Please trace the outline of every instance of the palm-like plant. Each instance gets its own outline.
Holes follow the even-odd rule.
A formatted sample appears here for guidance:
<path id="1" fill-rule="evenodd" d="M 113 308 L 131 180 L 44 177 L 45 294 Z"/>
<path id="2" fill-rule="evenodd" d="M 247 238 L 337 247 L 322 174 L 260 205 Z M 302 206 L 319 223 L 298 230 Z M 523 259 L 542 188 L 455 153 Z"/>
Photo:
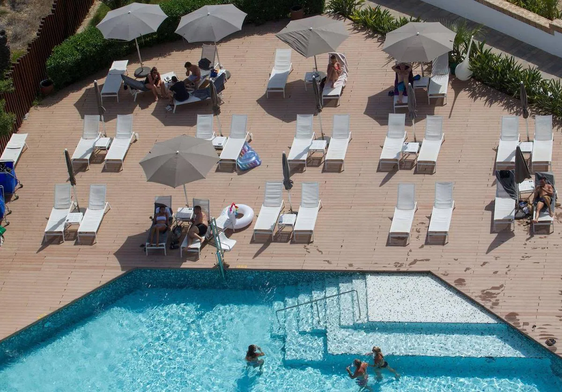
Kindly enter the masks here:
<path id="1" fill-rule="evenodd" d="M 449 60 L 451 64 L 459 64 L 464 58 L 468 50 L 471 38 L 477 39 L 482 33 L 482 25 L 474 27 L 469 27 L 465 20 L 457 23 L 448 23 L 447 27 L 456 32 L 456 35 L 454 40 L 453 49 L 449 56 Z M 472 53 L 474 54 L 478 50 L 474 50 Z"/>

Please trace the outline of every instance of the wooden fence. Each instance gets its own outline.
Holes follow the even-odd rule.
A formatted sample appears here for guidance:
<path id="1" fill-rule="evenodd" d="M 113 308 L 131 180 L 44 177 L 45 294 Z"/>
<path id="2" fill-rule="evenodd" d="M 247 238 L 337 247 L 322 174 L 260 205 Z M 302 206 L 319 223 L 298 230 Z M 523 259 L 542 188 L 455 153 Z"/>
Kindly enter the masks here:
<path id="1" fill-rule="evenodd" d="M 60 44 L 68 37 L 74 34 L 83 21 L 95 0 L 54 0 L 51 10 L 51 14 L 42 19 L 35 39 L 29 44 L 27 53 L 12 65 L 12 69 L 8 76 L 13 79 L 14 91 L 3 94 L 2 99 L 6 100 L 5 111 L 16 114 L 16 122 L 12 132 L 16 132 L 38 94 L 40 82 L 46 78 L 46 62 L 54 47 Z M 3 150 L 11 135 L 0 137 L 0 152 Z"/>

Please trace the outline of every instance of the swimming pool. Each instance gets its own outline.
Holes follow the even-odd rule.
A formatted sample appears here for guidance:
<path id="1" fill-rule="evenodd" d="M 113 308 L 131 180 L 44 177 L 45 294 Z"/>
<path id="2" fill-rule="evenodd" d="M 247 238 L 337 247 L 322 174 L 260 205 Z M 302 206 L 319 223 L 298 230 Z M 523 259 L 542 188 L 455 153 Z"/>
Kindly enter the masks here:
<path id="1" fill-rule="evenodd" d="M 367 360 L 363 354 L 374 344 L 381 346 L 390 365 L 403 375 L 398 381 L 383 371 L 383 381 L 375 381 L 374 372 L 370 373 L 370 387 L 380 391 L 498 391 L 562 391 L 558 358 L 470 302 L 461 315 L 449 317 L 471 317 L 475 322 L 469 324 L 433 322 L 379 322 L 372 319 L 381 317 L 369 302 L 369 280 L 379 279 L 380 274 L 232 271 L 228 275 L 228 288 L 224 287 L 216 271 L 158 270 L 135 270 L 21 332 L 0 343 L 0 389 L 12 391 L 76 391 L 80 390 L 235 391 L 358 391 L 357 385 L 346 376 L 345 368 L 357 357 Z M 244 362 L 245 350 L 249 344 L 259 344 L 267 355 L 263 374 L 247 369 Z M 287 310 L 279 310 L 311 299 L 354 290 L 353 292 Z M 365 281 L 365 290 L 359 294 L 360 283 Z M 408 277 L 428 278 L 420 273 Z M 396 313 L 396 318 L 405 318 L 404 313 Z"/>

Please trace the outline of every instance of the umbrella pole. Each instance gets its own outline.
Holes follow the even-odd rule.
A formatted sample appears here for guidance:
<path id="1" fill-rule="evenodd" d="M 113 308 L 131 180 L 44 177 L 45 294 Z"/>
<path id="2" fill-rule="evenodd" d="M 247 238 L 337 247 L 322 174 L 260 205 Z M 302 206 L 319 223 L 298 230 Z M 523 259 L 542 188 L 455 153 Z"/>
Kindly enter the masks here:
<path id="1" fill-rule="evenodd" d="M 217 61 L 219 65 L 219 68 L 222 69 L 222 65 L 221 64 L 216 41 L 214 42 L 215 48 L 215 52 L 217 56 Z M 214 66 L 214 64 L 211 65 Z"/>
<path id="2" fill-rule="evenodd" d="M 321 133 L 322 140 L 324 140 L 325 139 L 323 129 L 322 123 L 321 116 L 320 112 L 318 112 L 318 117 L 320 125 Z"/>
<path id="3" fill-rule="evenodd" d="M 416 138 L 415 129 L 415 121 L 413 117 L 412 120 L 413 133 L 414 137 L 414 142 L 417 142 Z"/>
<path id="4" fill-rule="evenodd" d="M 318 72 L 317 63 L 316 55 L 314 56 L 315 66 L 315 71 Z"/>
<path id="5" fill-rule="evenodd" d="M 530 141 L 529 132 L 528 118 L 525 118 L 526 124 L 527 140 L 528 143 Z"/>
<path id="6" fill-rule="evenodd" d="M 290 190 L 288 190 L 288 196 L 290 209 L 289 212 L 291 213 L 293 212 L 292 207 L 291 197 L 290 194 Z"/>
<path id="7" fill-rule="evenodd" d="M 75 199 L 76 203 L 76 204 L 78 211 L 80 211 L 80 207 L 79 206 L 77 194 L 75 186 L 72 186 Z"/>
<path id="8" fill-rule="evenodd" d="M 135 38 L 135 42 L 136 46 L 139 59 L 140 65 L 142 68 L 143 66 L 143 64 L 140 52 L 140 49 L 138 43 L 137 38 Z"/>
<path id="9" fill-rule="evenodd" d="M 185 183 L 183 186 L 185 199 L 186 201 L 186 207 L 189 207 L 188 199 L 187 194 Z"/>

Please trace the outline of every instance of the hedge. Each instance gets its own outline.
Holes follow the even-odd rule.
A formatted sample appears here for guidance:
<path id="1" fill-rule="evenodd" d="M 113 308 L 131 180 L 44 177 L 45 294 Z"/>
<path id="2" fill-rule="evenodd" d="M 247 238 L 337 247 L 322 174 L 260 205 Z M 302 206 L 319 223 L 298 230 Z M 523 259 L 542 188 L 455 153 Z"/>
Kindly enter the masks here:
<path id="1" fill-rule="evenodd" d="M 533 107 L 537 113 L 562 116 L 562 83 L 557 79 L 544 79 L 537 67 L 524 67 L 516 61 L 514 57 L 504 54 L 496 54 L 484 47 L 484 42 L 476 43 L 472 45 L 470 67 L 473 73 L 473 78 L 481 83 L 513 97 L 519 98 L 520 88 L 520 82 L 524 83 L 528 97 L 529 105 Z M 361 9 L 357 6 L 351 13 L 349 17 L 357 26 L 366 30 L 375 35 L 383 36 L 389 32 L 411 20 L 419 21 L 419 19 L 396 18 L 387 11 L 378 7 Z M 341 2 L 354 2 L 354 0 L 332 0 L 328 5 L 328 10 L 337 13 L 337 9 L 343 9 Z M 457 52 L 462 56 L 466 55 L 467 42 L 456 42 L 453 52 Z"/>
<path id="2" fill-rule="evenodd" d="M 55 48 L 46 63 L 47 73 L 57 89 L 67 86 L 109 66 L 115 59 L 119 59 L 135 51 L 134 41 L 126 43 L 121 41 L 111 40 L 105 40 L 97 28 L 91 26 L 66 40 Z M 138 42 L 141 47 L 151 46 L 159 43 L 173 41 L 181 39 L 175 32 L 181 17 L 205 5 L 215 4 L 232 3 L 248 14 L 245 22 L 258 24 L 270 21 L 285 18 L 289 15 L 290 9 L 295 4 L 295 0 L 236 0 L 232 1 L 192 0 L 165 0 L 159 3 L 163 11 L 168 17 L 161 25 L 156 33 L 142 37 Z M 324 5 L 324 0 L 299 0 L 307 15 L 323 13 Z"/>

